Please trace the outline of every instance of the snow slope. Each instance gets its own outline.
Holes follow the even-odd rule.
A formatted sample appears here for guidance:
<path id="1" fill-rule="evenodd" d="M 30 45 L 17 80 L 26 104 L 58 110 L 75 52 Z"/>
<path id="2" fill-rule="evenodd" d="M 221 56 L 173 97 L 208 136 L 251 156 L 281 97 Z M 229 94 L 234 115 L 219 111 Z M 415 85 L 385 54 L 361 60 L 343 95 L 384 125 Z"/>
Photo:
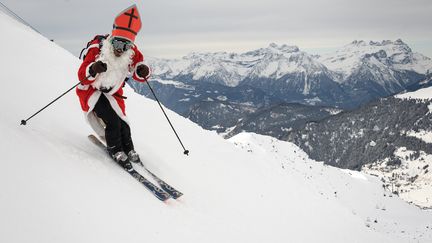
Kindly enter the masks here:
<path id="1" fill-rule="evenodd" d="M 432 100 L 432 87 L 426 87 L 428 88 L 424 88 L 411 92 L 409 92 L 401 94 L 395 96 L 396 98 L 405 99 L 411 99 Z"/>
<path id="2" fill-rule="evenodd" d="M 0 242 L 386 242 L 430 242 L 432 238 L 432 213 L 407 204 L 396 198 L 383 197 L 379 182 L 369 177 L 358 179 L 344 172 L 308 161 L 305 154 L 289 143 L 282 143 L 283 157 L 277 156 L 270 149 L 275 144 L 267 140 L 264 148 L 252 153 L 237 148 L 213 132 L 205 131 L 196 125 L 172 112 L 167 112 L 191 154 L 186 158 L 159 109 L 157 103 L 133 93 L 130 88 L 126 88 L 126 102 L 136 148 L 140 152 L 146 166 L 185 194 L 180 200 L 161 203 L 111 161 L 105 154 L 89 142 L 86 137 L 91 131 L 85 122 L 76 95 L 72 92 L 28 122 L 28 126 L 19 126 L 20 120 L 33 113 L 77 82 L 76 72 L 80 61 L 63 49 L 26 27 L 0 13 L 0 27 L 5 38 L 0 38 L 0 43 L 4 48 L 0 60 L 3 93 L 0 97 L 0 109 L 4 110 L 0 118 L 1 149 L 0 192 Z"/>
<path id="3" fill-rule="evenodd" d="M 363 219 L 366 227 L 369 227 L 378 232 L 385 232 L 388 234 L 397 234 L 404 235 L 408 231 L 399 229 L 411 226 L 406 225 L 402 226 L 399 219 L 408 216 L 400 209 L 399 200 L 389 191 L 379 187 L 380 182 L 378 178 L 361 172 L 342 169 L 326 166 L 322 163 L 307 159 L 307 155 L 297 146 L 289 142 L 281 141 L 269 136 L 265 136 L 251 133 L 242 133 L 228 139 L 239 148 L 252 154 L 257 158 L 261 156 L 274 166 L 281 169 L 279 172 L 298 181 L 303 181 L 304 185 L 326 200 L 333 201 L 338 201 L 345 209 L 358 217 Z M 413 192 L 412 194 L 417 193 L 418 198 L 423 198 L 427 192 L 432 196 L 430 188 L 424 187 L 424 189 Z M 417 195 L 406 195 L 407 198 L 413 199 Z M 424 234 L 417 231 L 415 235 L 419 236 Z M 420 205 L 421 201 L 414 201 Z M 392 228 L 397 225 L 398 229 Z M 424 239 L 419 239 L 420 243 Z M 428 229 L 430 233 L 430 225 Z"/>

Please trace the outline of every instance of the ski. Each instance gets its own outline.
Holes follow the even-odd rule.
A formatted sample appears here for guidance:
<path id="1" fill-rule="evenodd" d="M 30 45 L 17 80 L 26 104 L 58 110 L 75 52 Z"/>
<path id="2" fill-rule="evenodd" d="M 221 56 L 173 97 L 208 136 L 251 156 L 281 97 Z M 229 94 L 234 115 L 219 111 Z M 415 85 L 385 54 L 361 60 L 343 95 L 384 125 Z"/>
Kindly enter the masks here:
<path id="1" fill-rule="evenodd" d="M 171 195 L 162 189 L 158 187 L 148 180 L 134 169 L 127 171 L 127 172 L 138 181 L 142 184 L 157 198 L 162 201 L 165 201 L 171 198 Z M 102 143 L 96 136 L 92 135 L 88 135 L 89 140 L 97 146 L 107 152 L 105 144 Z M 117 161 L 116 164 L 118 164 Z"/>
<path id="2" fill-rule="evenodd" d="M 174 188 L 164 181 L 157 176 L 149 170 L 146 168 L 144 166 L 142 162 L 140 160 L 140 165 L 144 167 L 144 169 L 148 172 L 159 185 L 162 189 L 170 195 L 173 199 L 177 199 L 183 195 L 184 194 Z"/>

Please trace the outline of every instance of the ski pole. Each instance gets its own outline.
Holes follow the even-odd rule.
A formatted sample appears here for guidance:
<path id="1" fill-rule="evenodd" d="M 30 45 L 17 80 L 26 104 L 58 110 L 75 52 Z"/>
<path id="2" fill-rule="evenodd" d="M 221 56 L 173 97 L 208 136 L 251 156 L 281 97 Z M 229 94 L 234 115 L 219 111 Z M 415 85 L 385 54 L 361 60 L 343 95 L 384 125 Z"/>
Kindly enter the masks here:
<path id="1" fill-rule="evenodd" d="M 32 115 L 28 118 L 24 120 L 21 120 L 21 124 L 19 125 L 26 125 L 28 120 L 29 120 L 45 109 L 52 104 L 69 92 L 80 84 L 82 82 L 80 82 L 78 83 L 68 90 L 58 97 L 52 101 L 47 105 Z"/>
<path id="2" fill-rule="evenodd" d="M 160 102 L 156 96 L 155 93 L 149 83 L 149 81 L 146 81 L 147 84 L 154 97 L 158 103 L 162 111 L 170 125 L 177 138 L 181 145 L 184 151 L 183 154 L 187 155 L 189 154 L 189 150 L 186 149 L 183 144 L 175 129 L 172 124 L 165 111 Z"/>

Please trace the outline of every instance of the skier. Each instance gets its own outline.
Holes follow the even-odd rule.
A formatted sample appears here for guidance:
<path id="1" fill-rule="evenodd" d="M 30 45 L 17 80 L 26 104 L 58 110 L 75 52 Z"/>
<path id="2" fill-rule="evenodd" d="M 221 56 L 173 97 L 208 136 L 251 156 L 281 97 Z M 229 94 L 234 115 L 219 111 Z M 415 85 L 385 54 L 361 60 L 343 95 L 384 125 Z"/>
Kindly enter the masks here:
<path id="1" fill-rule="evenodd" d="M 127 170 L 131 170 L 132 166 L 130 162 L 140 162 L 139 156 L 135 150 L 131 136 L 130 126 L 125 111 L 125 104 L 123 92 L 124 83 L 131 75 L 135 81 L 146 82 L 150 75 L 150 70 L 148 66 L 143 63 L 143 56 L 134 43 L 135 38 L 141 27 L 141 19 L 136 5 L 133 5 L 122 12 L 115 18 L 113 29 L 110 35 L 96 37 L 89 43 L 85 57 L 78 71 L 78 76 L 81 84 L 77 86 L 76 91 L 80 101 L 81 107 L 85 114 L 87 120 L 93 129 L 101 138 L 106 140 L 107 149 L 112 158 Z"/>

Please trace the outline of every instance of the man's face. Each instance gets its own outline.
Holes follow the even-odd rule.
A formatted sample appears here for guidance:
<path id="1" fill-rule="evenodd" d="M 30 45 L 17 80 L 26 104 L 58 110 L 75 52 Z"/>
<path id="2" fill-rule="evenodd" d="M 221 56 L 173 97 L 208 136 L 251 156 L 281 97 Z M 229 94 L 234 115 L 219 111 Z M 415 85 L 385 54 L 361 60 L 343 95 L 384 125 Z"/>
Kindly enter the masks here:
<path id="1" fill-rule="evenodd" d="M 114 49 L 114 53 L 116 57 L 120 57 L 123 53 L 123 51 L 122 50 Z"/>
<path id="2" fill-rule="evenodd" d="M 132 47 L 132 43 L 130 41 L 116 37 L 112 39 L 111 43 L 113 47 L 114 53 L 116 57 L 120 57 L 123 53 L 124 52 L 128 50 Z"/>

